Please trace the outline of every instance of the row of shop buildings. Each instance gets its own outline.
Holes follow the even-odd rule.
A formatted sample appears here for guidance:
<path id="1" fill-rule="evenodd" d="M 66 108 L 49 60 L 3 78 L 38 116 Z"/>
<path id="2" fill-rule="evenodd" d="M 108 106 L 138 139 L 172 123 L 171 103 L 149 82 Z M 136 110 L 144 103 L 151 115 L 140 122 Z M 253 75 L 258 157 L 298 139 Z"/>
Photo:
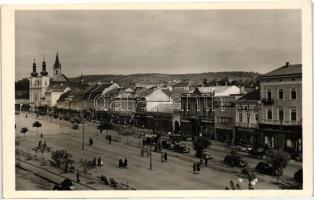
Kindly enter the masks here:
<path id="1" fill-rule="evenodd" d="M 46 72 L 46 66 L 43 62 L 43 71 L 38 77 L 35 61 L 33 65 L 33 71 L 30 78 L 30 104 L 33 111 L 40 110 L 55 114 L 78 116 L 91 121 L 109 122 L 149 129 L 161 134 L 178 134 L 189 137 L 205 137 L 232 144 L 246 144 L 258 147 L 262 147 L 291 149 L 302 152 L 302 65 L 291 65 L 287 63 L 283 66 L 258 78 L 259 88 L 247 89 L 236 86 L 196 86 L 192 87 L 188 83 L 169 86 L 156 86 L 146 87 L 136 86 L 125 88 L 114 82 L 100 83 L 90 86 L 84 83 L 83 78 L 77 82 L 70 82 L 61 72 L 61 65 L 57 54 L 54 66 L 54 76 L 51 80 Z"/>

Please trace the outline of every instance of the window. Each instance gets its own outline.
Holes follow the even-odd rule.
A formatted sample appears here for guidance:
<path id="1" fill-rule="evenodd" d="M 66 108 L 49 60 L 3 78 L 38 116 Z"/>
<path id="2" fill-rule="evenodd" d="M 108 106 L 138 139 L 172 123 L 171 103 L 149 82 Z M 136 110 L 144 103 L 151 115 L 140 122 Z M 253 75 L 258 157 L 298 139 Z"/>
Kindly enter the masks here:
<path id="1" fill-rule="evenodd" d="M 242 113 L 239 113 L 239 120 L 242 124 Z"/>
<path id="2" fill-rule="evenodd" d="M 272 109 L 267 109 L 267 118 L 268 120 L 272 120 Z"/>
<path id="3" fill-rule="evenodd" d="M 268 89 L 267 92 L 267 98 L 269 101 L 272 97 L 271 89 Z"/>
<path id="4" fill-rule="evenodd" d="M 297 113 L 296 115 L 296 109 L 292 108 L 294 109 L 291 109 L 291 111 L 290 115 L 291 121 L 296 121 L 297 119 L 297 115 L 296 117 Z"/>
<path id="5" fill-rule="evenodd" d="M 285 120 L 284 119 L 284 112 L 283 108 L 279 108 L 278 111 L 278 119 L 281 121 Z"/>
<path id="6" fill-rule="evenodd" d="M 255 119 L 257 123 L 259 120 L 259 116 L 257 112 L 255 115 Z"/>
<path id="7" fill-rule="evenodd" d="M 278 94 L 278 98 L 279 100 L 283 100 L 283 89 L 279 89 Z"/>
<path id="8" fill-rule="evenodd" d="M 291 100 L 296 100 L 296 90 L 297 89 L 293 88 L 291 90 Z"/>
<path id="9" fill-rule="evenodd" d="M 247 122 L 249 125 L 250 121 L 250 113 L 247 113 Z"/>

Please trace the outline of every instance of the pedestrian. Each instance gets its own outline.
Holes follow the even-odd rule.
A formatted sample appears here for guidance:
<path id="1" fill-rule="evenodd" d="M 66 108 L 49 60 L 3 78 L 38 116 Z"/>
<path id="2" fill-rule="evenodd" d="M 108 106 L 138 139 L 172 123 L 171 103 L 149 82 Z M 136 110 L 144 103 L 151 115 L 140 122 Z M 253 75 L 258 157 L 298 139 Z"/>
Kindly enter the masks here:
<path id="1" fill-rule="evenodd" d="M 76 179 L 79 184 L 80 180 L 80 175 L 78 171 L 77 170 Z"/>
<path id="2" fill-rule="evenodd" d="M 119 159 L 119 164 L 118 162 L 119 168 L 122 168 L 123 164 L 123 163 L 122 159 Z"/>
<path id="3" fill-rule="evenodd" d="M 100 155 L 98 158 L 98 166 L 101 166 L 102 165 L 102 161 Z"/>
<path id="4" fill-rule="evenodd" d="M 40 137 L 43 138 L 43 134 L 41 132 Z"/>
<path id="5" fill-rule="evenodd" d="M 145 148 L 141 147 L 141 156 L 144 157 L 144 149 Z"/>
<path id="6" fill-rule="evenodd" d="M 27 118 L 28 117 L 27 113 L 25 117 Z"/>
<path id="7" fill-rule="evenodd" d="M 145 146 L 145 142 L 146 143 L 144 138 L 142 141 L 142 146 Z"/>
<path id="8" fill-rule="evenodd" d="M 91 137 L 89 140 L 89 144 L 90 146 L 93 145 L 93 139 Z"/>
<path id="9" fill-rule="evenodd" d="M 200 163 L 198 162 L 197 161 L 196 166 L 197 174 L 199 174 L 200 170 Z"/>
<path id="10" fill-rule="evenodd" d="M 161 152 L 161 161 L 163 164 L 164 160 L 164 152 Z"/>
<path id="11" fill-rule="evenodd" d="M 197 163 L 193 162 L 193 174 L 195 174 L 196 170 L 196 164 Z"/>
<path id="12" fill-rule="evenodd" d="M 97 160 L 95 156 L 93 160 L 93 165 L 96 166 L 97 164 Z"/>
<path id="13" fill-rule="evenodd" d="M 164 159 L 166 163 L 167 161 L 167 153 L 165 151 L 164 155 Z"/>
<path id="14" fill-rule="evenodd" d="M 205 157 L 205 165 L 207 168 L 208 164 L 208 159 L 209 158 Z"/>
<path id="15" fill-rule="evenodd" d="M 199 164 L 200 162 L 200 166 L 204 165 L 203 164 L 203 158 L 201 156 L 200 160 Z"/>
<path id="16" fill-rule="evenodd" d="M 126 157 L 124 160 L 124 168 L 127 168 L 128 162 Z"/>
<path id="17" fill-rule="evenodd" d="M 38 144 L 38 148 L 41 148 L 42 144 L 42 143 L 41 139 Z"/>
<path id="18" fill-rule="evenodd" d="M 111 135 L 108 136 L 109 144 L 111 144 L 112 139 Z"/>

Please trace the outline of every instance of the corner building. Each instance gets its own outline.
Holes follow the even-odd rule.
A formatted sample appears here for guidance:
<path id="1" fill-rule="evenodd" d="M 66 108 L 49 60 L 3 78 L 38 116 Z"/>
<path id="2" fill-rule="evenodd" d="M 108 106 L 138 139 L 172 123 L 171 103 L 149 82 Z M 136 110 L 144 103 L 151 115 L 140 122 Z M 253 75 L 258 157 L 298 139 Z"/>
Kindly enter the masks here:
<path id="1" fill-rule="evenodd" d="M 259 125 L 261 133 L 262 143 L 265 147 L 278 149 L 282 149 L 289 151 L 302 152 L 302 64 L 289 65 L 288 61 L 285 65 L 264 75 L 259 78 L 261 103 L 260 112 L 260 120 Z"/>

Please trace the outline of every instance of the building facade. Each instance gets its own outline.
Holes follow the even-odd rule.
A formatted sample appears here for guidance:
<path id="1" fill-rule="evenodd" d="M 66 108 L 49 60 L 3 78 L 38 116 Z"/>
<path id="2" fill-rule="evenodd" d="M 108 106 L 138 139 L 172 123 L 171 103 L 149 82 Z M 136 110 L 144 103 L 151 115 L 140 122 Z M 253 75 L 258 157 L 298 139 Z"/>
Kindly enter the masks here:
<path id="1" fill-rule="evenodd" d="M 261 136 L 263 139 L 263 144 L 269 148 L 284 149 L 291 151 L 295 151 L 302 152 L 302 64 L 290 65 L 287 61 L 286 65 L 268 73 L 259 78 L 261 102 L 260 115 L 260 122 Z"/>
<path id="2" fill-rule="evenodd" d="M 260 134 L 259 125 L 259 121 L 260 99 L 260 92 L 258 88 L 241 97 L 237 100 L 235 102 L 236 113 L 235 124 L 235 131 L 236 135 L 235 140 L 235 144 L 244 145 L 249 145 L 254 147 L 258 147 L 262 146 L 262 139 Z"/>

